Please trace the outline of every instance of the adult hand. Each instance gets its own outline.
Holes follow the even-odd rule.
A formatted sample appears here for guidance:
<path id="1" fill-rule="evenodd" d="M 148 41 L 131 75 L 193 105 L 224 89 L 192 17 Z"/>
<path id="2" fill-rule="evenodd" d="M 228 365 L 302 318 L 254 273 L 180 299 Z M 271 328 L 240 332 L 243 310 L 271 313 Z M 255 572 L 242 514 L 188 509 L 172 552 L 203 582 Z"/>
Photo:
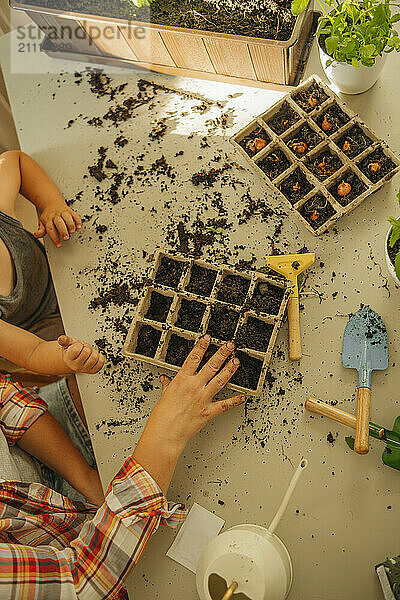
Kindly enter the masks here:
<path id="1" fill-rule="evenodd" d="M 63 335 L 58 338 L 58 343 L 62 348 L 62 354 L 64 362 L 69 369 L 73 372 L 79 372 L 89 374 L 94 374 L 100 371 L 104 365 L 105 361 L 104 356 L 91 346 L 78 340 L 65 335 Z"/>
<path id="2" fill-rule="evenodd" d="M 63 241 L 68 240 L 73 233 L 82 226 L 82 221 L 80 215 L 74 211 L 65 203 L 63 205 L 55 207 L 53 206 L 46 207 L 41 214 L 39 219 L 38 228 L 34 235 L 37 238 L 43 238 L 47 233 L 57 248 L 61 247 Z"/>

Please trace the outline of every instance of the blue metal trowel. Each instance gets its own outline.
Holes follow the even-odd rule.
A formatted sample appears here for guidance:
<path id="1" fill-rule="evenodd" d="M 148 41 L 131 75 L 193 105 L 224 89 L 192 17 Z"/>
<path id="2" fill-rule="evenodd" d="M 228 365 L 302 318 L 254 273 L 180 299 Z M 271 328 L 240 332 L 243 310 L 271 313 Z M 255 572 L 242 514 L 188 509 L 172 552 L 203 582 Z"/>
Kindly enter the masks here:
<path id="1" fill-rule="evenodd" d="M 344 367 L 357 369 L 359 374 L 356 428 L 354 450 L 359 454 L 366 454 L 369 450 L 369 431 L 371 384 L 371 375 L 373 370 L 385 370 L 388 366 L 388 343 L 386 327 L 381 317 L 368 306 L 364 306 L 349 319 L 344 332 L 342 358 Z"/>

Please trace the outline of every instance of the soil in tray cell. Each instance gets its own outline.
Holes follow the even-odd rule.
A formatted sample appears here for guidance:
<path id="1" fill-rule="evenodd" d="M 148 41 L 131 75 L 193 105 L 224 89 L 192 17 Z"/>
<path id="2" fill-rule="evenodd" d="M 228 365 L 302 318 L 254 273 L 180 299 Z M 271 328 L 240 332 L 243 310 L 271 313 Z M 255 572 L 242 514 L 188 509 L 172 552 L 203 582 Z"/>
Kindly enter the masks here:
<path id="1" fill-rule="evenodd" d="M 150 305 L 146 314 L 144 318 L 160 322 L 165 322 L 168 313 L 172 303 L 173 297 L 165 296 L 156 292 L 151 293 Z"/>
<path id="2" fill-rule="evenodd" d="M 318 84 L 314 82 L 306 89 L 302 90 L 293 96 L 294 101 L 306 112 L 308 113 L 317 108 L 324 102 L 328 99 L 328 95 L 324 91 Z"/>
<path id="3" fill-rule="evenodd" d="M 327 150 L 320 153 L 317 157 L 313 157 L 307 158 L 304 164 L 321 182 L 326 179 L 332 175 L 343 166 L 343 164 L 339 157 L 333 154 L 328 150 Z"/>
<path id="4" fill-rule="evenodd" d="M 301 158 L 310 152 L 314 148 L 322 141 L 321 135 L 316 132 L 312 129 L 306 124 L 304 124 L 294 133 L 292 137 L 284 141 L 286 144 L 298 158 Z"/>
<path id="5" fill-rule="evenodd" d="M 367 148 L 373 143 L 371 139 L 366 135 L 359 125 L 354 125 L 343 135 L 335 143 L 342 151 L 345 154 L 351 159 L 357 156 Z"/>
<path id="6" fill-rule="evenodd" d="M 284 152 L 279 149 L 275 149 L 274 151 L 257 163 L 258 167 L 272 180 L 282 173 L 290 166 L 290 162 L 284 153 Z"/>
<path id="7" fill-rule="evenodd" d="M 213 344 L 210 344 L 205 353 L 198 369 L 199 371 L 206 363 L 219 349 L 220 348 Z"/>
<path id="8" fill-rule="evenodd" d="M 319 194 L 306 201 L 304 205 L 299 210 L 300 214 L 307 220 L 314 230 L 316 230 L 329 220 L 335 213 L 334 209 L 326 198 Z"/>
<path id="9" fill-rule="evenodd" d="M 250 285 L 250 280 L 236 275 L 228 275 L 223 278 L 218 291 L 217 298 L 222 301 L 240 306 L 244 304 Z"/>
<path id="10" fill-rule="evenodd" d="M 346 206 L 355 199 L 367 189 L 367 187 L 352 171 L 347 172 L 328 189 L 334 197 L 342 206 Z"/>
<path id="11" fill-rule="evenodd" d="M 175 334 L 172 334 L 169 342 L 165 359 L 165 362 L 174 365 L 181 366 L 194 346 L 194 341 L 183 338 Z"/>
<path id="12" fill-rule="evenodd" d="M 239 142 L 240 146 L 244 149 L 249 156 L 253 156 L 267 146 L 271 142 L 271 138 L 261 126 L 257 126 L 254 130 L 247 135 Z"/>
<path id="13" fill-rule="evenodd" d="M 186 290 L 191 293 L 206 297 L 210 296 L 214 283 L 216 278 L 217 272 L 213 270 L 204 268 L 197 265 L 193 265 L 190 278 L 189 283 Z"/>
<path id="14" fill-rule="evenodd" d="M 309 182 L 301 169 L 297 168 L 294 172 L 281 183 L 279 187 L 281 191 L 285 196 L 291 203 L 293 205 L 299 201 L 300 199 L 304 197 L 312 190 L 313 186 Z"/>
<path id="15" fill-rule="evenodd" d="M 195 332 L 199 330 L 202 319 L 206 308 L 204 304 L 195 301 L 191 301 L 186 299 L 182 299 L 181 305 L 178 313 L 177 320 L 174 326 L 184 329 Z"/>
<path id="16" fill-rule="evenodd" d="M 235 354 L 240 361 L 240 366 L 233 376 L 230 381 L 233 384 L 254 390 L 256 390 L 261 373 L 263 362 L 257 358 L 251 357 L 244 353 L 239 351 L 235 352 Z"/>
<path id="17" fill-rule="evenodd" d="M 241 326 L 235 339 L 236 346 L 239 348 L 247 348 L 257 350 L 266 353 L 269 343 L 274 327 L 274 325 L 266 323 L 253 317 L 249 317 L 246 323 Z"/>
<path id="18" fill-rule="evenodd" d="M 183 272 L 185 265 L 185 263 L 174 260 L 164 256 L 162 259 L 157 271 L 155 279 L 155 282 L 172 288 L 176 288 L 179 282 Z"/>
<path id="19" fill-rule="evenodd" d="M 321 114 L 315 117 L 314 120 L 323 131 L 329 136 L 334 133 L 350 120 L 350 117 L 336 104 L 334 104 Z"/>
<path id="20" fill-rule="evenodd" d="M 392 160 L 384 154 L 383 150 L 380 147 L 366 157 L 359 163 L 358 167 L 372 182 L 376 183 L 393 170 L 396 166 Z"/>
<path id="21" fill-rule="evenodd" d="M 290 106 L 286 101 L 282 106 L 275 114 L 271 119 L 266 122 L 269 126 L 276 134 L 280 135 L 289 128 L 301 118 Z"/>
<path id="22" fill-rule="evenodd" d="M 209 322 L 207 332 L 211 337 L 225 341 L 232 340 L 234 336 L 239 317 L 239 313 L 233 310 L 229 310 L 225 306 L 215 305 L 212 308 Z"/>
<path id="23" fill-rule="evenodd" d="M 259 282 L 256 286 L 253 296 L 250 301 L 248 308 L 256 312 L 260 312 L 272 315 L 278 315 L 285 293 L 285 290 L 277 286 L 275 286 L 267 282 Z"/>
<path id="24" fill-rule="evenodd" d="M 142 325 L 139 331 L 137 341 L 135 352 L 137 354 L 153 358 L 155 356 L 156 352 L 161 336 L 161 332 L 155 329 L 149 325 Z"/>

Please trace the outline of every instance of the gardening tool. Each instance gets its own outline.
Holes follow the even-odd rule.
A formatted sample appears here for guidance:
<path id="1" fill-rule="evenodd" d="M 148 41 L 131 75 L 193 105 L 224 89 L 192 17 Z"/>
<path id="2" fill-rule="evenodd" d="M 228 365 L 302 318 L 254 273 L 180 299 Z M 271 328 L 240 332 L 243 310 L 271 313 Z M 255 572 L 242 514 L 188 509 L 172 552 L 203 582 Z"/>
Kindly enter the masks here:
<path id="1" fill-rule="evenodd" d="M 292 290 L 288 301 L 287 310 L 289 330 L 289 356 L 291 360 L 300 360 L 302 356 L 300 331 L 299 308 L 299 295 L 297 278 L 303 271 L 314 263 L 315 259 L 315 253 L 307 253 L 303 254 L 293 254 L 268 256 L 266 259 L 267 266 L 273 270 L 287 278 L 292 284 Z"/>
<path id="2" fill-rule="evenodd" d="M 215 538 L 206 546 L 201 555 L 197 566 L 196 581 L 198 593 L 201 600 L 229 600 L 234 594 L 234 600 L 284 600 L 289 593 L 292 581 L 292 564 L 290 556 L 282 541 L 273 533 L 284 513 L 298 481 L 308 464 L 307 460 L 302 459 L 294 474 L 280 506 L 268 529 L 259 525 L 245 524 L 236 526 L 226 531 Z"/>
<path id="3" fill-rule="evenodd" d="M 358 454 L 366 454 L 369 449 L 368 439 L 369 435 L 370 402 L 371 394 L 371 375 L 373 370 L 385 370 L 388 366 L 388 344 L 386 327 L 381 317 L 368 306 L 364 306 L 349 319 L 344 332 L 342 358 L 344 367 L 357 369 L 359 375 L 356 431 L 354 449 Z"/>
<path id="4" fill-rule="evenodd" d="M 385 442 L 386 446 L 382 456 L 383 463 L 397 470 L 400 470 L 400 415 L 395 420 L 392 431 L 381 426 L 371 422 L 369 424 L 369 434 L 375 438 Z M 315 398 L 309 397 L 305 403 L 305 408 L 311 412 L 327 417 L 335 421 L 343 424 L 354 429 L 356 428 L 356 417 L 331 405 L 326 404 Z M 347 443 L 352 447 L 354 442 L 353 438 L 346 438 Z"/>

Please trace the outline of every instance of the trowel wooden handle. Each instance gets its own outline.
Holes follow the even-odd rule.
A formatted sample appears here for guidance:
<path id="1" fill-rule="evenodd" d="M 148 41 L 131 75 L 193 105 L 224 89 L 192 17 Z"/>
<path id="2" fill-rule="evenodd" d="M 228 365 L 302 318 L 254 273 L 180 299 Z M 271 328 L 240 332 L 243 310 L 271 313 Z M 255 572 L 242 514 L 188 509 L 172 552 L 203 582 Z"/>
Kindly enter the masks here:
<path id="1" fill-rule="evenodd" d="M 356 417 L 333 406 L 326 404 L 315 398 L 310 397 L 306 400 L 305 404 L 305 408 L 311 412 L 327 417 L 337 422 L 341 423 L 354 429 L 356 428 Z"/>
<path id="2" fill-rule="evenodd" d="M 369 450 L 369 430 L 370 408 L 370 404 L 371 392 L 370 388 L 360 387 L 358 391 L 357 418 L 356 423 L 356 430 L 354 448 L 355 452 L 359 454 L 366 454 Z"/>
<path id="3" fill-rule="evenodd" d="M 287 309 L 288 320 L 289 330 L 289 356 L 291 360 L 300 360 L 302 356 L 300 330 L 299 305 L 299 297 L 290 297 L 288 302 Z"/>
<path id="4" fill-rule="evenodd" d="M 238 587 L 238 583 L 234 581 L 227 590 L 221 600 L 230 600 L 232 597 L 235 591 Z"/>

